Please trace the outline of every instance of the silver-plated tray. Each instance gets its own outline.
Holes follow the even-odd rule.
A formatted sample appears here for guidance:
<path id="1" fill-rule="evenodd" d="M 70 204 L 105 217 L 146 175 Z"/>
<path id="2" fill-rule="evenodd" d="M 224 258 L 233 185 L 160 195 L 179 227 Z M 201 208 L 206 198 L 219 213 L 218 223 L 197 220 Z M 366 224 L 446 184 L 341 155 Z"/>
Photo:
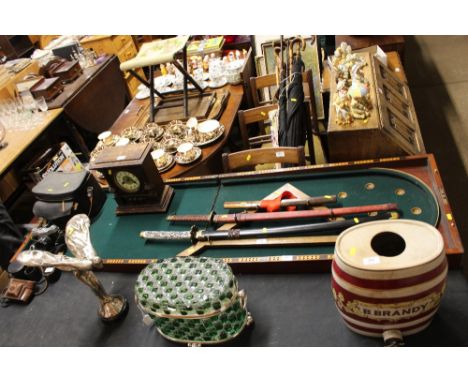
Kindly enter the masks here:
<path id="1" fill-rule="evenodd" d="M 202 150 L 198 147 L 194 146 L 193 148 L 196 152 L 194 159 L 187 161 L 183 160 L 180 156 L 179 153 L 176 153 L 175 158 L 176 163 L 180 164 L 181 165 L 188 165 L 197 161 L 202 155 Z"/>
<path id="2" fill-rule="evenodd" d="M 224 133 L 225 129 L 224 125 L 220 124 L 217 135 L 211 139 L 207 141 L 201 142 L 192 142 L 194 146 L 199 147 L 203 147 L 208 145 L 218 140 Z"/>

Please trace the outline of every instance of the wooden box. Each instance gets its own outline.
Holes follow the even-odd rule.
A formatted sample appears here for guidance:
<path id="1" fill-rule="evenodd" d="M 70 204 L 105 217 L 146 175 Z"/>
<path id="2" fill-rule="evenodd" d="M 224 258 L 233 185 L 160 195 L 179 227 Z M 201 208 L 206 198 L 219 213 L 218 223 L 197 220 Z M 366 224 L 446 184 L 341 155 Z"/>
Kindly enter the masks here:
<path id="1" fill-rule="evenodd" d="M 38 76 L 34 75 L 34 77 L 28 78 L 16 83 L 16 90 L 18 94 L 29 91 L 35 86 L 40 84 L 44 79 L 44 77 L 42 76 Z"/>
<path id="2" fill-rule="evenodd" d="M 408 85 L 399 79 L 379 61 L 367 52 L 355 53 L 366 60 L 367 65 L 364 69 L 364 75 L 370 82 L 370 96 L 373 108 L 367 121 L 363 120 L 354 120 L 352 124 L 340 125 L 336 122 L 336 112 L 333 101 L 336 90 L 336 80 L 333 71 L 330 83 L 331 92 L 328 131 L 328 137 L 329 155 L 332 162 L 352 160 L 359 160 L 373 158 L 382 158 L 403 155 L 412 155 L 424 153 L 425 150 L 416 114 Z"/>
<path id="3" fill-rule="evenodd" d="M 82 69 L 80 65 L 77 61 L 65 61 L 60 65 L 52 70 L 52 75 L 55 77 L 59 77 L 62 83 L 67 83 L 72 82 L 82 74 Z"/>
<path id="4" fill-rule="evenodd" d="M 35 98 L 44 97 L 47 102 L 48 102 L 55 98 L 59 94 L 63 91 L 63 85 L 59 77 L 54 77 L 52 78 L 46 78 L 44 79 L 36 85 L 31 88 L 31 93 Z"/>

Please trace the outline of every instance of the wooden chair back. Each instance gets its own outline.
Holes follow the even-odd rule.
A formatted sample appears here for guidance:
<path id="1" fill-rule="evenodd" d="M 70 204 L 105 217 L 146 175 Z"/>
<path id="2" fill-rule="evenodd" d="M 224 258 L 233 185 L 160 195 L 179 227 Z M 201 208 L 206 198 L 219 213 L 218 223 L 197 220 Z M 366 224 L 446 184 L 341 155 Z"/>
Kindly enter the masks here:
<path id="1" fill-rule="evenodd" d="M 253 77 L 250 78 L 250 82 L 251 96 L 253 103 L 255 107 L 259 106 L 273 103 L 273 99 L 261 100 L 259 96 L 259 92 L 265 89 L 270 89 L 276 86 L 276 76 L 273 72 L 273 74 L 269 74 L 261 76 Z"/>
<path id="2" fill-rule="evenodd" d="M 249 137 L 248 129 L 248 125 L 259 122 L 263 122 L 269 119 L 269 112 L 278 108 L 278 105 L 274 104 L 270 104 L 246 110 L 242 110 L 238 111 L 238 115 L 239 127 L 242 140 L 243 147 L 246 149 L 250 148 L 252 144 L 260 143 L 264 143 L 264 141 L 269 141 L 271 140 L 268 135 L 262 135 L 250 138 Z"/>
<path id="3" fill-rule="evenodd" d="M 291 164 L 301 166 L 306 164 L 304 146 L 298 147 L 286 147 L 264 148 L 246 150 L 229 154 L 225 153 L 222 155 L 224 173 L 236 171 L 240 169 L 247 170 L 254 169 L 255 166 L 261 164 L 279 163 L 286 164 Z"/>

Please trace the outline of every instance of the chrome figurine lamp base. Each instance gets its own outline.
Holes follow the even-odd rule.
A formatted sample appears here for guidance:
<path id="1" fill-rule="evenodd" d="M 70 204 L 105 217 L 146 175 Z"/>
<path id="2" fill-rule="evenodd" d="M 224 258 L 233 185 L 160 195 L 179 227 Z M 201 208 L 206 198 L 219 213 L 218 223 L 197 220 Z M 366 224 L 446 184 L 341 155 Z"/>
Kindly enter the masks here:
<path id="1" fill-rule="evenodd" d="M 64 256 L 63 254 L 53 254 L 47 251 L 35 250 L 29 250 L 21 252 L 16 260 L 27 266 L 36 267 L 54 267 L 63 271 L 72 271 L 75 277 L 79 280 L 91 288 L 94 294 L 98 297 L 100 306 L 98 310 L 98 315 L 104 322 L 114 321 L 123 318 L 128 310 L 128 302 L 125 297 L 118 295 L 112 295 L 108 294 L 101 283 L 92 270 L 93 268 L 98 269 L 102 267 L 102 260 L 98 256 L 91 242 L 89 230 L 90 222 L 89 217 L 83 214 L 74 215 L 68 222 L 65 231 L 65 241 L 69 250 L 75 257 Z"/>

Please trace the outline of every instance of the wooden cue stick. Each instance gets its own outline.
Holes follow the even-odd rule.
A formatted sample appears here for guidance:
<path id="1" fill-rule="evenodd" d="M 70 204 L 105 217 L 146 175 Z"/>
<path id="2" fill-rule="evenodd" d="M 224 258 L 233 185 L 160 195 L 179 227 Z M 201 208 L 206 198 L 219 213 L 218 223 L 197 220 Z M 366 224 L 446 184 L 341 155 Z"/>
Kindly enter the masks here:
<path id="1" fill-rule="evenodd" d="M 199 242 L 176 255 L 179 257 L 184 257 L 193 255 L 198 253 L 206 248 L 217 247 L 255 247 L 264 246 L 268 247 L 277 246 L 289 246 L 309 244 L 309 245 L 318 244 L 335 244 L 338 235 L 326 235 L 322 236 L 304 236 L 282 237 L 259 238 L 255 238 L 232 240 L 219 240 L 203 242 Z"/>

